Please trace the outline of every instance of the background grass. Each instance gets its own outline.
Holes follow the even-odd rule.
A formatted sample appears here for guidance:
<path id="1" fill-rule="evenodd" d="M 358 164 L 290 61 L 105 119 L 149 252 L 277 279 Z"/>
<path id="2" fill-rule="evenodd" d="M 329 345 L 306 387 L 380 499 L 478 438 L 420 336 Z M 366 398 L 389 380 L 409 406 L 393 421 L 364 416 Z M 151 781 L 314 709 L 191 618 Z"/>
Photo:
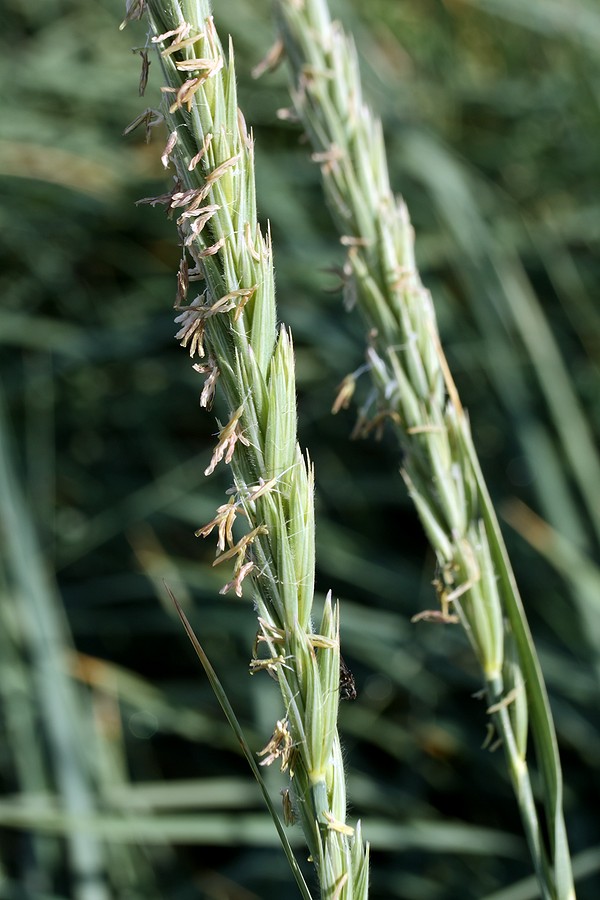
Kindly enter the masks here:
<path id="1" fill-rule="evenodd" d="M 114 0 L 85 4 L 60 0 L 39 5 L 8 0 L 2 12 L 0 206 L 1 471 L 0 776 L 0 897 L 276 898 L 296 891 L 254 783 L 161 588 L 165 577 L 182 602 L 257 750 L 264 746 L 280 713 L 275 686 L 264 676 L 246 676 L 256 624 L 251 603 L 217 596 L 223 577 L 210 568 L 214 548 L 192 536 L 211 516 L 228 482 L 202 475 L 211 454 L 213 419 L 198 409 L 200 382 L 175 342 L 171 308 L 178 257 L 172 224 L 135 200 L 164 190 L 158 147 L 120 133 L 141 109 L 158 101 L 158 65 L 152 67 L 146 100 L 137 97 L 139 60 L 129 49 L 144 42 L 144 27 L 116 30 L 123 11 Z M 378 0 L 366 5 L 346 1 L 336 7 L 358 42 L 371 101 L 384 117 L 393 181 L 412 213 L 423 280 L 433 293 L 443 338 L 507 538 L 549 688 L 565 768 L 566 806 L 580 897 L 595 898 L 600 880 L 598 689 L 600 671 L 598 442 L 599 276 L 600 17 L 594 3 L 532 3 Z M 394 440 L 349 443 L 355 413 L 329 414 L 338 382 L 362 363 L 364 332 L 358 318 L 344 314 L 330 269 L 344 260 L 322 202 L 318 176 L 294 127 L 277 121 L 276 109 L 288 105 L 285 70 L 252 83 L 248 73 L 268 49 L 273 35 L 268 4 L 232 1 L 215 7 L 218 29 L 235 39 L 241 106 L 255 131 L 260 216 L 273 224 L 280 317 L 293 328 L 297 352 L 301 444 L 309 447 L 317 469 L 318 590 L 342 598 L 342 650 L 358 681 L 359 699 L 340 710 L 351 801 L 372 843 L 372 898 L 535 898 L 526 849 L 499 755 L 482 750 L 486 718 L 470 650 L 458 630 L 410 622 L 411 615 L 434 604 L 433 565 L 400 478 Z M 283 780 L 269 771 L 275 797 Z"/>

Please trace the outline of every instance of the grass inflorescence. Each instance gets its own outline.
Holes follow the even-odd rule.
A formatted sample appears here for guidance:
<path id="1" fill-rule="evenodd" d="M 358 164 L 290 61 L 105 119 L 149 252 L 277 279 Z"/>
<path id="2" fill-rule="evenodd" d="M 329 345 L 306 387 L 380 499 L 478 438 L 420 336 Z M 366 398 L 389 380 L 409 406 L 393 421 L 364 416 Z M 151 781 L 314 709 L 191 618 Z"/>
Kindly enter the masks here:
<path id="1" fill-rule="evenodd" d="M 241 596 L 250 584 L 258 614 L 258 631 L 250 672 L 266 671 L 279 681 L 286 713 L 274 723 L 273 736 L 260 753 L 263 765 L 278 762 L 291 779 L 292 799 L 287 805 L 287 818 L 296 815 L 302 824 L 324 897 L 366 898 L 368 887 L 368 848 L 363 844 L 360 825 L 347 825 L 345 778 L 337 727 L 337 712 L 340 694 L 339 609 L 328 595 L 317 631 L 312 624 L 315 560 L 313 467 L 297 443 L 296 402 L 293 344 L 288 329 L 277 326 L 271 241 L 269 234 L 263 234 L 257 220 L 253 162 L 253 142 L 237 104 L 233 50 L 223 51 L 207 2 L 147 3 L 152 32 L 150 43 L 159 50 L 165 82 L 163 89 L 168 138 L 161 158 L 166 168 L 174 168 L 174 185 L 168 193 L 145 202 L 164 205 L 176 221 L 183 254 L 177 278 L 177 337 L 195 361 L 194 368 L 205 377 L 200 405 L 210 409 L 216 391 L 227 410 L 206 475 L 220 465 L 230 465 L 233 483 L 228 499 L 196 535 L 217 537 L 215 566 L 233 565 L 233 573 L 220 592 Z M 138 123 L 153 124 L 157 116 L 150 110 Z M 142 11 L 137 4 L 129 11 L 130 18 Z"/>
<path id="2" fill-rule="evenodd" d="M 514 578 L 472 440 L 470 426 L 442 350 L 431 296 L 422 284 L 415 261 L 413 232 L 406 204 L 391 192 L 381 123 L 363 101 L 356 49 L 339 24 L 331 21 L 325 0 L 279 0 L 277 7 L 283 42 L 292 68 L 294 109 L 312 143 L 312 159 L 320 166 L 325 193 L 347 253 L 343 274 L 348 298 L 356 302 L 369 328 L 367 363 L 377 400 L 362 412 L 355 434 L 365 434 L 389 420 L 404 450 L 403 476 L 437 560 L 436 588 L 441 606 L 415 617 L 451 624 L 461 622 L 480 663 L 491 720 L 502 742 L 543 897 L 569 899 L 574 893 L 562 806 L 562 778 L 554 728 L 542 675 Z M 540 822 L 530 775 L 528 738 L 531 731 L 543 782 L 544 824 Z M 345 378 L 334 410 L 349 402 L 356 379 Z"/>

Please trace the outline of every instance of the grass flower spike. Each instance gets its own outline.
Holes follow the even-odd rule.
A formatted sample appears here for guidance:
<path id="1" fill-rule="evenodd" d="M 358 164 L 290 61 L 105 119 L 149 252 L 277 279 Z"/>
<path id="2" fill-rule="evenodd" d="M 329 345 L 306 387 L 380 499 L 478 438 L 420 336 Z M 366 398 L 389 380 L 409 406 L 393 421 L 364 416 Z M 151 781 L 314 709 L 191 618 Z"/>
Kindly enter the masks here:
<path id="1" fill-rule="evenodd" d="M 363 843 L 359 823 L 354 829 L 347 826 L 344 772 L 337 730 L 340 676 L 339 610 L 328 596 L 317 633 L 312 626 L 315 551 L 312 465 L 299 449 L 296 432 L 296 400 L 292 338 L 285 327 L 277 328 L 271 243 L 257 223 L 253 165 L 253 142 L 237 105 L 233 50 L 224 53 L 206 0 L 150 1 L 147 5 L 152 31 L 150 41 L 160 52 L 164 76 L 165 118 L 170 133 L 161 160 L 176 173 L 171 192 L 145 202 L 164 204 L 177 223 L 183 255 L 178 277 L 177 306 L 178 339 L 196 361 L 194 368 L 206 378 L 200 401 L 208 409 L 216 389 L 227 411 L 206 475 L 223 465 L 230 466 L 233 485 L 229 501 L 218 508 L 214 519 L 196 532 L 206 538 L 215 531 L 218 537 L 215 566 L 234 564 L 233 578 L 222 588 L 243 595 L 251 581 L 259 617 L 259 631 L 251 672 L 266 670 L 278 679 L 286 709 L 262 753 L 262 765 L 277 762 L 291 775 L 292 799 L 286 794 L 286 819 L 295 815 L 301 821 L 324 898 L 366 898 L 368 889 L 368 848 Z M 140 4 L 132 3 L 129 18 L 137 17 Z M 244 533 L 236 537 L 233 530 L 243 520 Z"/>
<path id="2" fill-rule="evenodd" d="M 437 589 L 441 609 L 422 613 L 420 618 L 463 625 L 480 664 L 488 701 L 488 712 L 501 739 L 542 893 L 546 900 L 573 898 L 574 892 L 562 807 L 562 781 L 555 734 L 543 680 L 518 592 L 472 442 L 469 425 L 442 351 L 431 297 L 421 282 L 414 258 L 413 233 L 406 205 L 391 192 L 381 125 L 364 103 L 355 48 L 338 23 L 332 22 L 325 0 L 276 0 L 282 38 L 292 69 L 294 110 L 306 130 L 313 152 L 312 159 L 320 166 L 327 199 L 348 253 L 344 271 L 348 298 L 358 306 L 369 329 L 367 361 L 378 399 L 377 408 L 363 413 L 357 431 L 366 433 L 388 418 L 404 449 L 403 476 L 438 562 Z M 543 785 L 544 824 L 540 824 L 529 773 L 528 734 L 532 735 Z M 342 385 L 335 409 L 347 404 L 355 386 L 351 376 Z"/>

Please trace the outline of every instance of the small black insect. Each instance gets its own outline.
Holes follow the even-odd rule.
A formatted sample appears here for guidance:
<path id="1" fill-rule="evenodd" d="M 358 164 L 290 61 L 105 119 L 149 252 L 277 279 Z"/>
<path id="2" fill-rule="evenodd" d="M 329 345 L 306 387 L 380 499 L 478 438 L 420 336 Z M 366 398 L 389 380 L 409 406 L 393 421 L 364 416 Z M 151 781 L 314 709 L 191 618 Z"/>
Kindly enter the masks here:
<path id="1" fill-rule="evenodd" d="M 354 676 L 342 657 L 340 655 L 340 680 L 339 684 L 340 700 L 355 700 L 357 696 L 356 684 Z"/>

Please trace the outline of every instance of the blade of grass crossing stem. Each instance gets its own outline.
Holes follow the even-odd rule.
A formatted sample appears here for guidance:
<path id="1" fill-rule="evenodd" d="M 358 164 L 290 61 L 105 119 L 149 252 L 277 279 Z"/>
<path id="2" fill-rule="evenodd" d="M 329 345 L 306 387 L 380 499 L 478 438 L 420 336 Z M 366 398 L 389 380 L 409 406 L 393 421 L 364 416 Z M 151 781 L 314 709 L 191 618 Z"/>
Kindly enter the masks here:
<path id="1" fill-rule="evenodd" d="M 195 634 L 184 612 L 170 588 L 165 583 L 165 588 L 176 609 L 184 628 L 208 678 L 214 693 L 230 725 L 238 740 L 253 774 L 256 778 L 277 831 L 283 848 L 297 883 L 302 896 L 307 900 L 313 899 L 288 840 L 287 836 L 271 800 L 264 780 L 250 748 L 245 738 L 244 733 L 219 679 Z"/>
<path id="2" fill-rule="evenodd" d="M 562 810 L 563 796 L 562 773 L 555 732 L 547 692 L 531 634 L 491 501 L 474 448 L 470 443 L 466 448 L 477 479 L 482 513 L 497 573 L 500 580 L 505 606 L 513 634 L 519 649 L 520 662 L 526 682 L 530 718 L 537 759 L 545 787 L 544 793 L 547 824 L 554 856 L 554 872 L 557 894 L 560 898 L 573 896 L 572 891 L 570 855 Z"/>

